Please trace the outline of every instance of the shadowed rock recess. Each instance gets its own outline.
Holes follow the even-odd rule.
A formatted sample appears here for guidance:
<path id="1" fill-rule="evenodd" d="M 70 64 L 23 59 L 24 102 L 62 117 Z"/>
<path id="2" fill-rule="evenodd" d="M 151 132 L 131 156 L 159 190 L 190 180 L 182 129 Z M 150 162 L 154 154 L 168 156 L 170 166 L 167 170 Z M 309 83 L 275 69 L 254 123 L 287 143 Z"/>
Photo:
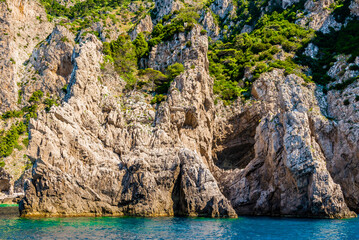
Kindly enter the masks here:
<path id="1" fill-rule="evenodd" d="M 87 12 L 86 0 L 75 3 L 55 0 L 57 8 L 51 8 L 48 0 L 0 1 L 0 78 L 0 111 L 2 115 L 0 127 L 0 142 L 4 147 L 0 149 L 0 197 L 23 192 L 25 195 L 20 204 L 21 215 L 27 217 L 76 216 L 178 216 L 232 218 L 242 215 L 256 215 L 325 218 L 353 218 L 359 210 L 359 77 L 359 57 L 345 53 L 338 53 L 323 74 L 332 80 L 324 83 L 315 80 L 315 61 L 321 64 L 321 46 L 316 46 L 315 38 L 321 34 L 333 34 L 358 21 L 359 3 L 355 0 L 345 2 L 344 18 L 335 7 L 340 4 L 335 0 L 279 1 L 254 1 L 255 6 L 240 0 L 193 1 L 189 0 L 143 1 L 103 1 Z M 259 39 L 252 57 L 243 66 L 243 74 L 227 70 L 242 63 L 232 62 L 249 54 L 243 50 L 233 50 L 240 46 L 246 46 L 255 42 L 247 39 L 259 36 L 258 30 L 275 14 L 282 14 L 284 23 L 296 25 L 309 36 L 300 47 L 280 42 L 273 44 L 276 51 L 271 58 L 263 58 L 261 50 L 269 52 L 268 42 Z M 174 74 L 170 73 L 174 66 L 183 69 Z M 291 63 L 290 67 L 280 67 L 279 62 Z M 272 31 L 280 27 L 277 23 L 268 28 Z M 94 12 L 102 14 L 102 18 L 93 17 Z M 292 35 L 289 41 L 297 41 L 297 36 Z M 299 62 L 300 57 L 312 60 Z M 222 67 L 213 65 L 217 60 Z M 115 53 L 123 46 L 120 55 Z"/>

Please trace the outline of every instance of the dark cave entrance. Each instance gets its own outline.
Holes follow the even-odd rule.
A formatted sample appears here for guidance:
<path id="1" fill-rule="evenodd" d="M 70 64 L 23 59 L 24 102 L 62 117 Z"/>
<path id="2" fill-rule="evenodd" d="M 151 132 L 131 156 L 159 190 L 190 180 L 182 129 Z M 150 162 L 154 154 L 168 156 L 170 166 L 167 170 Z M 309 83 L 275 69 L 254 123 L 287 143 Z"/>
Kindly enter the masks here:
<path id="1" fill-rule="evenodd" d="M 230 146 L 216 153 L 216 157 L 215 164 L 219 167 L 226 170 L 230 169 L 234 169 L 238 168 L 241 169 L 245 168 L 254 157 L 255 153 L 254 152 L 254 143 L 243 143 L 245 144 L 233 145 L 235 146 Z"/>
<path id="2" fill-rule="evenodd" d="M 218 130 L 217 129 L 218 136 L 214 136 L 214 162 L 219 168 L 227 170 L 234 169 L 242 169 L 246 167 L 255 156 L 255 149 L 254 151 L 256 129 L 259 124 L 260 116 L 254 111 L 248 111 L 233 117 Z"/>
<path id="3" fill-rule="evenodd" d="M 62 55 L 61 62 L 58 66 L 57 72 L 56 73 L 66 79 L 72 72 L 73 70 L 73 66 L 71 60 L 71 55 L 69 54 L 67 54 L 63 56 Z"/>

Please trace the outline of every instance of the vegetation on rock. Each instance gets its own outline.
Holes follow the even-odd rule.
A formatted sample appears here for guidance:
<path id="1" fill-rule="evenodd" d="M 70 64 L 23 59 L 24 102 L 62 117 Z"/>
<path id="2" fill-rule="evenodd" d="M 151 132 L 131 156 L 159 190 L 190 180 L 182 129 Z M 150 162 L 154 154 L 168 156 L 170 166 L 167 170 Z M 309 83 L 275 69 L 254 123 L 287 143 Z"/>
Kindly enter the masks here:
<path id="1" fill-rule="evenodd" d="M 182 32 L 190 31 L 197 22 L 200 17 L 198 13 L 192 8 L 187 8 L 178 13 L 178 12 L 165 16 L 155 27 L 151 35 L 151 38 L 148 43 L 150 47 L 157 45 L 163 41 L 171 40 L 174 34 Z M 168 24 L 162 25 L 168 21 Z"/>
<path id="2" fill-rule="evenodd" d="M 359 44 L 358 46 L 359 38 L 359 21 L 351 21 L 345 26 L 340 30 L 336 31 L 332 30 L 330 33 L 326 34 L 319 32 L 317 32 L 315 37 L 310 42 L 319 47 L 320 51 L 316 59 L 313 59 L 309 56 L 304 56 L 304 49 L 298 52 L 298 58 L 295 60 L 300 64 L 305 66 L 309 66 L 312 71 L 313 81 L 319 84 L 325 85 L 333 81 L 327 74 L 328 71 L 333 64 L 336 60 L 336 56 L 342 54 L 351 56 L 348 62 L 354 62 L 355 57 L 359 56 Z"/>
<path id="3" fill-rule="evenodd" d="M 274 12 L 270 15 L 265 15 L 260 19 L 251 33 L 247 33 L 237 34 L 235 31 L 228 41 L 216 41 L 210 48 L 209 54 L 210 68 L 210 72 L 215 78 L 214 93 L 219 95 L 221 99 L 227 102 L 234 100 L 241 96 L 246 98 L 250 97 L 250 89 L 252 84 L 262 73 L 270 71 L 274 68 L 278 68 L 285 69 L 285 74 L 290 74 L 294 73 L 304 78 L 305 80 L 310 81 L 310 77 L 306 76 L 303 71 L 303 67 L 296 64 L 292 59 L 293 54 L 308 43 L 313 35 L 313 31 L 305 29 L 286 19 L 284 14 Z M 283 56 L 285 60 L 280 60 Z"/>
<path id="4" fill-rule="evenodd" d="M 129 35 L 120 35 L 117 40 L 110 43 L 105 42 L 103 45 L 103 51 L 106 56 L 105 61 L 109 63 L 114 63 L 115 69 L 117 73 L 121 76 L 130 84 L 136 82 L 135 74 L 137 70 L 137 58 L 136 49 L 138 53 L 142 50 L 140 48 L 136 48 L 134 44 L 131 41 Z"/>
<path id="5" fill-rule="evenodd" d="M 0 158 L 10 156 L 13 151 L 15 147 L 18 147 L 18 140 L 21 134 L 25 133 L 27 129 L 27 127 L 23 122 L 19 122 L 17 123 L 12 125 L 12 126 L 8 131 L 4 131 L 0 133 Z"/>

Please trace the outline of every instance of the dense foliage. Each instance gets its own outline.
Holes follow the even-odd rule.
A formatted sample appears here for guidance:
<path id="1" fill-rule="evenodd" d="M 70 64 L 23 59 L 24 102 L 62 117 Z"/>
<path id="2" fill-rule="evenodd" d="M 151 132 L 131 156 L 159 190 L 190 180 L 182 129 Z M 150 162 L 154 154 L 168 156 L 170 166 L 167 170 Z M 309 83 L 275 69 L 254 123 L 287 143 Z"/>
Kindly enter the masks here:
<path id="1" fill-rule="evenodd" d="M 195 10 L 191 8 L 184 9 L 179 12 L 174 12 L 173 14 L 165 16 L 159 23 L 155 26 L 151 36 L 152 37 L 149 41 L 149 46 L 152 47 L 158 44 L 163 41 L 167 41 L 172 39 L 174 34 L 182 32 L 190 31 L 198 20 L 200 16 Z M 163 23 L 169 21 L 171 22 L 164 26 Z"/>
<path id="2" fill-rule="evenodd" d="M 162 77 L 160 81 L 158 81 L 159 79 L 155 82 L 155 87 L 154 91 L 155 95 L 151 102 L 151 104 L 159 103 L 165 100 L 166 100 L 166 98 L 165 94 L 167 94 L 169 88 L 174 79 L 178 76 L 183 72 L 185 71 L 185 69 L 183 65 L 179 63 L 175 63 L 167 68 L 166 70 L 166 74 L 164 78 Z"/>
<path id="3" fill-rule="evenodd" d="M 175 63 L 167 68 L 166 72 L 167 74 L 166 79 L 156 86 L 155 92 L 161 94 L 167 94 L 169 88 L 172 81 L 179 75 L 183 72 L 185 71 L 185 69 L 183 65 L 179 63 Z"/>
<path id="4" fill-rule="evenodd" d="M 139 90 L 146 86 L 147 86 L 149 92 L 154 93 L 154 98 L 152 104 L 161 102 L 165 100 L 165 93 L 166 95 L 173 79 L 185 70 L 183 65 L 179 63 L 175 63 L 167 68 L 165 74 L 159 71 L 151 69 L 144 69 L 138 70 L 137 62 L 142 58 L 148 54 L 148 46 L 143 34 L 141 32 L 132 43 L 128 35 L 120 35 L 118 39 L 109 43 L 103 43 L 103 51 L 105 55 L 105 64 L 113 64 L 116 71 L 127 82 L 126 89 L 131 90 L 135 89 Z"/>
<path id="5" fill-rule="evenodd" d="M 82 1 L 78 0 L 72 0 L 73 5 L 64 4 L 60 4 L 58 0 L 39 0 L 45 8 L 47 13 L 48 20 L 51 21 L 55 18 L 57 23 L 68 26 L 70 30 L 74 32 L 75 34 L 81 32 L 81 34 L 92 33 L 99 37 L 101 32 L 92 30 L 93 23 L 102 22 L 106 27 L 109 18 L 112 24 L 116 24 L 124 18 L 127 21 L 120 27 L 130 28 L 135 21 L 131 16 L 136 16 L 137 20 L 145 14 L 147 11 L 142 5 L 136 13 L 128 12 L 128 6 L 133 0 L 86 0 Z M 108 39 L 109 33 L 107 28 L 103 33 Z M 41 17 L 39 20 L 42 21 Z"/>
<path id="6" fill-rule="evenodd" d="M 218 41 L 211 46 L 209 52 L 210 72 L 215 78 L 214 93 L 219 95 L 221 99 L 228 103 L 240 96 L 249 97 L 250 87 L 253 81 L 259 77 L 261 73 L 270 71 L 274 68 L 278 68 L 285 69 L 286 74 L 296 73 L 308 81 L 311 80 L 302 71 L 300 66 L 293 62 L 291 58 L 295 52 L 309 42 L 314 32 L 305 29 L 287 20 L 284 14 L 275 12 L 270 15 L 264 15 L 257 23 L 254 30 L 250 34 L 246 33 L 238 34 L 234 33 L 230 40 L 224 42 Z M 283 50 L 282 54 L 287 55 L 286 60 L 276 60 L 274 56 Z M 253 76 L 244 76 L 251 71 Z"/>
<path id="7" fill-rule="evenodd" d="M 337 22 L 344 23 L 346 18 L 346 17 L 350 15 L 350 11 L 349 7 L 351 2 L 350 0 L 336 0 L 329 6 L 332 8 L 334 17 Z"/>
<path id="8" fill-rule="evenodd" d="M 103 45 L 103 51 L 106 56 L 106 63 L 114 63 L 115 69 L 117 73 L 125 79 L 128 83 L 132 83 L 136 82 L 135 74 L 137 69 L 137 61 L 138 61 L 137 57 L 139 53 L 141 56 L 141 49 L 135 47 L 135 46 L 131 41 L 130 37 L 127 35 L 120 35 L 117 40 L 110 43 L 105 42 Z"/>
<path id="9" fill-rule="evenodd" d="M 4 161 L 1 160 L 2 158 L 10 156 L 15 148 L 20 150 L 24 147 L 19 143 L 20 136 L 27 133 L 28 125 L 31 118 L 36 118 L 37 116 L 38 107 L 44 94 L 41 90 L 37 90 L 30 97 L 28 101 L 29 105 L 24 107 L 20 110 L 8 111 L 1 115 L 1 120 L 17 119 L 16 123 L 11 125 L 10 129 L 0 131 L 0 167 L 4 167 L 5 165 Z M 22 143 L 25 146 L 27 146 L 29 139 L 25 137 Z M 54 105 L 58 104 L 53 100 L 51 106 L 46 106 L 50 108 L 53 104 Z M 45 105 L 49 104 L 46 98 L 44 102 Z"/>
<path id="10" fill-rule="evenodd" d="M 22 134 L 27 131 L 25 130 L 27 129 L 26 125 L 22 122 L 17 122 L 19 123 L 14 124 L 9 130 L 1 133 L 0 136 L 0 158 L 10 156 L 13 151 L 14 147 L 18 147 L 18 140 L 21 134 Z"/>
<path id="11" fill-rule="evenodd" d="M 148 45 L 148 44 L 143 33 L 140 33 L 134 41 L 133 43 L 136 49 L 135 48 L 136 55 L 138 59 L 145 57 L 148 53 L 149 50 Z"/>
<path id="12" fill-rule="evenodd" d="M 74 6 L 68 8 L 68 7 L 61 5 L 58 1 L 54 0 L 39 0 L 44 6 L 48 14 L 52 16 L 61 17 L 67 17 L 71 19 L 77 18 L 79 17 L 83 17 L 91 13 L 95 10 L 106 7 L 114 8 L 120 6 L 125 3 L 129 3 L 131 0 L 84 0 L 86 1 L 76 3 Z"/>
<path id="13" fill-rule="evenodd" d="M 332 30 L 329 34 L 324 34 L 318 31 L 315 38 L 311 42 L 320 48 L 320 52 L 316 59 L 313 59 L 303 54 L 303 50 L 298 53 L 298 58 L 295 60 L 300 64 L 309 66 L 313 73 L 313 79 L 316 83 L 325 85 L 333 80 L 326 74 L 329 69 L 336 60 L 335 57 L 339 54 L 351 55 L 352 56 L 349 60 L 349 62 L 353 62 L 356 56 L 359 56 L 359 44 L 358 46 L 359 38 L 359 21 L 353 21 L 349 23 L 339 31 Z"/>

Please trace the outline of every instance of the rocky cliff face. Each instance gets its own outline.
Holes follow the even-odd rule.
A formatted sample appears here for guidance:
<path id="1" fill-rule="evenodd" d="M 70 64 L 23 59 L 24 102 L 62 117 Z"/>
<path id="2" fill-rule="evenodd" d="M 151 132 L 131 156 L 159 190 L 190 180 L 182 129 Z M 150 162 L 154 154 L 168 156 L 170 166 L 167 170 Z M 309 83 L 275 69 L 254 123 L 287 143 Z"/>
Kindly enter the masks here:
<path id="1" fill-rule="evenodd" d="M 0 63 L 2 80 L 5 87 L 0 90 L 1 113 L 33 104 L 30 96 L 40 89 L 48 99 L 56 100 L 52 107 L 39 106 L 37 113 L 29 122 L 29 144 L 27 149 L 15 150 L 16 156 L 25 153 L 33 163 L 30 179 L 24 175 L 17 183 L 24 186 L 26 194 L 21 204 L 22 216 L 175 216 L 235 217 L 239 215 L 259 215 L 334 218 L 354 217 L 358 211 L 359 196 L 356 186 L 359 180 L 356 166 L 359 159 L 358 97 L 359 93 L 358 81 L 352 81 L 344 91 L 330 88 L 358 76 L 358 58 L 352 63 L 348 63 L 348 56 L 339 56 L 327 74 L 336 80 L 325 87 L 306 82 L 298 76 L 277 68 L 262 74 L 253 82 L 250 99 L 237 99 L 227 106 L 221 102 L 215 104 L 216 97 L 213 93 L 214 78 L 210 74 L 208 55 L 208 36 L 217 39 L 225 38 L 227 32 L 219 29 L 219 20 L 231 30 L 243 23 L 236 18 L 237 5 L 232 1 L 213 1 L 205 7 L 191 1 L 156 1 L 152 16 L 145 15 L 129 32 L 133 41 L 140 32 L 151 33 L 155 25 L 165 16 L 195 3 L 199 21 L 183 31 L 176 31 L 170 38 L 155 44 L 141 60 L 142 65 L 164 73 L 175 63 L 181 63 L 185 70 L 173 79 L 163 102 L 153 104 L 151 93 L 135 88 L 129 90 L 127 80 L 119 76 L 113 66 L 104 65 L 109 58 L 103 54 L 104 29 L 111 29 L 115 24 L 96 23 L 99 30 L 93 25 L 75 34 L 74 29 L 63 23 L 56 25 L 48 22 L 43 8 L 35 0 L 1 3 L 1 25 L 9 35 L 3 34 L 1 50 L 5 60 Z M 337 23 L 329 8 L 334 1 L 308 1 L 303 4 L 304 12 L 295 23 L 325 32 L 331 27 L 341 29 L 342 23 Z M 0 191 L 8 191 L 11 187 L 12 176 L 0 168 Z M 273 6 L 288 9 L 299 1 L 269 1 L 267 8 L 263 7 L 263 14 Z M 39 15 L 43 22 L 25 23 L 7 8 L 22 12 L 30 19 Z M 14 29 L 27 29 L 27 48 L 22 48 Z M 313 44 L 307 47 L 305 54 L 315 60 L 320 50 Z M 357 2 L 350 3 L 350 19 L 355 17 Z M 131 12 L 141 12 L 139 5 L 130 3 Z M 1 126 L 8 129 L 13 120 L 4 121 Z M 248 23 L 244 30 L 249 32 L 255 27 Z M 59 1 L 64 5 L 73 6 L 68 1 Z M 37 37 L 39 41 L 35 43 L 28 40 Z M 171 14 L 168 21 L 163 26 L 170 25 Z M 118 31 L 109 35 L 119 35 Z M 285 57 L 275 59 L 284 61 Z"/>
<path id="2" fill-rule="evenodd" d="M 170 14 L 172 11 L 179 10 L 183 7 L 183 3 L 181 1 L 175 0 L 159 0 L 155 1 L 155 7 L 154 12 L 156 16 L 155 21 L 156 23 L 160 20 L 166 15 Z"/>
<path id="3" fill-rule="evenodd" d="M 0 111 L 4 112 L 16 108 L 18 93 L 19 88 L 17 84 L 21 81 L 21 77 L 26 74 L 23 65 L 40 39 L 45 39 L 48 34 L 52 31 L 52 24 L 48 23 L 46 13 L 41 5 L 36 1 L 31 1 L 19 0 L 17 1 L 2 1 L 0 4 L 0 31 L 2 32 L 0 42 L 1 40 L 0 61 L 0 83 L 3 90 L 0 94 Z"/>
<path id="4" fill-rule="evenodd" d="M 151 18 L 148 14 L 145 18 L 141 19 L 139 23 L 136 26 L 134 30 L 130 33 L 132 41 L 133 40 L 135 40 L 139 33 L 145 32 L 150 33 L 153 31 L 153 23 Z"/>
<path id="5" fill-rule="evenodd" d="M 210 7 L 213 12 L 214 13 L 219 16 L 219 17 L 223 19 L 227 17 L 233 10 L 234 7 L 233 4 L 232 0 L 217 0 L 213 2 Z"/>
<path id="6" fill-rule="evenodd" d="M 237 216 L 228 200 L 223 196 L 215 179 L 206 165 L 206 156 L 200 156 L 201 152 L 208 154 L 212 133 L 208 127 L 211 115 L 206 112 L 213 110 L 213 103 L 205 96 L 210 95 L 210 78 L 206 69 L 208 63 L 206 59 L 207 37 L 200 35 L 200 28 L 196 26 L 187 37 L 193 39 L 193 49 L 187 51 L 187 56 L 184 60 L 185 65 L 196 64 L 197 68 L 188 70 L 174 81 L 170 96 L 171 100 L 158 111 L 154 124 L 146 116 L 154 116 L 152 107 L 139 99 L 135 102 L 123 102 L 135 115 L 135 119 L 131 119 L 131 113 L 124 113 L 121 107 L 121 100 L 113 97 L 121 86 L 121 79 L 106 77 L 102 85 L 97 79 L 101 74 L 100 67 L 97 63 L 102 61 L 101 44 L 94 36 L 89 35 L 73 53 L 75 63 L 69 86 L 68 101 L 58 108 L 54 108 L 50 114 L 44 114 L 31 123 L 31 139 L 29 149 L 29 157 L 36 161 L 32 179 L 26 187 L 27 196 L 24 200 L 23 213 L 28 216 L 55 215 L 75 216 L 82 215 L 119 215 L 170 216 L 175 214 L 194 216 L 232 217 Z M 194 105 L 192 94 L 202 94 Z M 207 115 L 207 122 L 198 121 Z M 186 43 L 186 36 L 178 36 L 185 39 L 181 42 Z M 144 114 L 142 119 L 135 113 Z M 205 102 L 208 109 L 203 108 Z M 115 83 L 119 85 L 116 90 Z"/>
<path id="7" fill-rule="evenodd" d="M 354 81 L 344 90 L 338 90 L 334 89 L 328 92 L 327 98 L 322 99 L 322 111 L 332 117 L 334 121 L 328 121 L 322 120 L 312 124 L 316 132 L 315 136 L 319 143 L 326 157 L 328 169 L 336 182 L 341 185 L 342 190 L 348 205 L 353 210 L 358 211 L 358 204 L 356 189 L 357 180 L 355 166 L 358 161 L 358 142 L 359 138 L 358 125 L 358 102 L 359 98 L 357 97 L 359 89 L 358 81 Z M 330 73 L 334 73 L 338 66 L 344 66 L 344 74 L 340 76 L 336 76 L 337 81 L 334 82 L 333 85 L 347 81 L 353 76 L 358 76 L 358 70 L 352 70 L 352 66 L 358 66 L 359 60 L 357 57 L 355 62 L 348 65 L 342 57 L 338 57 L 337 61 L 330 70 Z"/>
<path id="8" fill-rule="evenodd" d="M 2 167 L 0 170 L 0 192 L 9 192 L 11 189 L 11 175 L 6 172 Z"/>
<path id="9" fill-rule="evenodd" d="M 293 75 L 284 77 L 282 72 L 274 71 L 264 75 L 256 81 L 252 91 L 257 102 L 249 110 L 245 110 L 243 114 L 248 115 L 256 112 L 261 118 L 255 131 L 255 141 L 253 157 L 247 165 L 240 170 L 236 167 L 233 171 L 222 173 L 220 178 L 225 189 L 225 194 L 231 201 L 236 211 L 245 214 L 273 215 L 278 216 L 337 217 L 341 218 L 355 216 L 349 209 L 344 199 L 341 187 L 334 182 L 326 166 L 326 159 L 319 142 L 321 140 L 315 138 L 316 129 L 312 127 L 325 119 L 320 113 L 314 95 L 315 85 L 305 85 L 303 80 Z"/>

